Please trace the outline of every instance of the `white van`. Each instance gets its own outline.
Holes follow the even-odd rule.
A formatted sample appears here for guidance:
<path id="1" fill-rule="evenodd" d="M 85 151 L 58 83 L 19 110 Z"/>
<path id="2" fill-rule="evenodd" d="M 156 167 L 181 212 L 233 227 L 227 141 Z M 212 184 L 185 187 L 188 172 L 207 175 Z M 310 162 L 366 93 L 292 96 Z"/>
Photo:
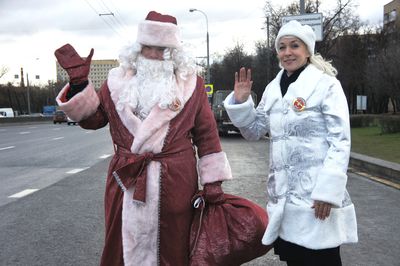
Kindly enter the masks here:
<path id="1" fill-rule="evenodd" d="M 14 117 L 14 112 L 12 108 L 0 108 L 0 118 L 7 117 Z"/>

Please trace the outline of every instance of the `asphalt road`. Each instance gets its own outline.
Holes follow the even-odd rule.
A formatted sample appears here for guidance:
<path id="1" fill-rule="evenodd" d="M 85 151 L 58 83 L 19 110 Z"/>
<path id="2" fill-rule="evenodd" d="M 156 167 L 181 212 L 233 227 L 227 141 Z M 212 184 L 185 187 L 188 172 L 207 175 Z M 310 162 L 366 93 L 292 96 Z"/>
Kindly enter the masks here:
<path id="1" fill-rule="evenodd" d="M 12 131 L 14 136 L 8 136 L 2 130 L 8 128 L 0 127 L 0 136 L 7 136 L 9 142 L 0 141 L 0 180 L 2 185 L 0 191 L 0 265 L 98 265 L 101 253 L 104 232 L 103 209 L 104 180 L 110 158 L 102 159 L 98 157 L 113 151 L 106 128 L 89 134 L 77 127 L 47 125 L 42 129 L 47 132 L 59 126 L 64 134 L 64 140 L 53 145 L 48 143 L 53 138 L 57 138 L 59 134 L 41 132 L 40 136 L 31 135 L 31 139 L 38 139 L 39 143 L 20 140 L 24 145 L 19 152 L 9 149 L 1 150 L 5 145 L 19 147 L 18 132 L 27 132 L 26 128 L 21 131 Z M 343 245 L 341 249 L 343 265 L 356 266 L 388 266 L 399 265 L 400 257 L 400 232 L 398 228 L 400 210 L 398 206 L 399 190 L 375 182 L 358 175 L 349 173 L 348 188 L 356 207 L 359 230 L 359 244 Z M 223 183 L 225 192 L 243 196 L 265 206 L 265 186 L 267 173 L 268 147 L 266 141 L 248 142 L 235 134 L 222 138 L 222 144 L 231 164 L 235 180 Z M 45 185 L 35 192 L 20 198 L 9 199 L 4 197 L 22 189 L 38 186 L 31 185 L 26 179 L 39 173 L 51 182 L 40 181 Z M 266 255 L 246 264 L 247 266 L 270 265 L 284 265 L 271 251 Z M 18 190 L 11 186 L 13 179 L 20 180 Z M 69 170 L 86 168 L 74 174 L 66 174 Z M 16 169 L 13 178 L 8 177 Z M 34 184 L 41 183 L 32 178 Z M 17 170 L 28 166 L 24 171 Z M 17 156 L 25 159 L 16 160 Z M 44 161 L 53 162 L 48 164 Z"/>
<path id="2" fill-rule="evenodd" d="M 32 191 L 42 189 L 61 180 L 66 177 L 90 167 L 99 161 L 112 155 L 113 151 L 107 127 L 96 131 L 90 130 L 84 130 L 78 126 L 68 126 L 64 123 L 55 125 L 48 123 L 39 123 L 27 125 L 9 125 L 0 127 L 0 180 L 1 184 L 0 191 L 0 206 L 18 199 L 19 195 Z"/>

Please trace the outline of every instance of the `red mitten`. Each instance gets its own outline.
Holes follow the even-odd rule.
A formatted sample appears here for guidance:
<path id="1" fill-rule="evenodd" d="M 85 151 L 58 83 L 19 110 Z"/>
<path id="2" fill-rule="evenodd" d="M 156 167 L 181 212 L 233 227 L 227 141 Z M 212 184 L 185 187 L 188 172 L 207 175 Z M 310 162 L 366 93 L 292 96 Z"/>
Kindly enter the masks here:
<path id="1" fill-rule="evenodd" d="M 222 182 L 223 181 L 216 181 L 218 182 L 209 183 L 205 184 L 203 188 L 203 197 L 206 203 L 213 203 L 213 204 L 225 202 L 223 201 L 225 200 L 224 193 L 221 186 Z"/>
<path id="2" fill-rule="evenodd" d="M 70 44 L 66 44 L 55 51 L 55 55 L 59 63 L 67 72 L 69 76 L 70 80 L 70 84 L 76 85 L 84 83 L 88 81 L 88 77 L 90 69 L 90 64 L 94 51 L 93 47 L 86 59 L 81 58 L 75 50 Z"/>

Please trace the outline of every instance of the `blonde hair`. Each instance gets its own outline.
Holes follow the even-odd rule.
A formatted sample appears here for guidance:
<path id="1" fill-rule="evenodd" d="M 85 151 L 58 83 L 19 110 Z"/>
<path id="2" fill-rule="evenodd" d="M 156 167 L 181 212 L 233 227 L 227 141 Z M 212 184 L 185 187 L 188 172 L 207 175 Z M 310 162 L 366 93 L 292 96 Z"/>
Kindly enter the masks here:
<path id="1" fill-rule="evenodd" d="M 326 60 L 318 53 L 313 54 L 312 52 L 314 49 L 314 47 L 310 48 L 302 39 L 294 35 L 290 35 L 286 36 L 287 35 L 280 37 L 293 37 L 299 40 L 307 49 L 310 55 L 309 59 L 308 57 L 308 62 L 313 65 L 318 69 L 331 76 L 335 77 L 338 73 L 338 72 L 335 67 L 331 64 L 331 60 Z M 279 65 L 282 69 L 283 67 L 278 57 Z M 275 49 L 277 49 L 277 53 L 279 52 L 278 48 Z"/>
<path id="2" fill-rule="evenodd" d="M 335 67 L 331 64 L 331 61 L 328 61 L 323 58 L 319 53 L 318 53 L 310 56 L 309 60 L 311 64 L 315 65 L 314 66 L 322 71 L 327 74 L 334 77 L 338 74 L 338 72 Z"/>

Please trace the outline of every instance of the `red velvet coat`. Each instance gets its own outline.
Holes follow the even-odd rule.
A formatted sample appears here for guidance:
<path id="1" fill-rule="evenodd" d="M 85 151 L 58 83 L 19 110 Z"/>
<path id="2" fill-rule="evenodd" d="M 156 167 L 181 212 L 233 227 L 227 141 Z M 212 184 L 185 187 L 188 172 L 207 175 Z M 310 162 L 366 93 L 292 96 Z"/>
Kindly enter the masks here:
<path id="1" fill-rule="evenodd" d="M 194 75 L 185 79 L 177 78 L 177 87 L 183 102 L 180 110 L 162 110 L 156 105 L 145 120 L 140 121 L 127 106 L 120 111 L 115 108 L 124 85 L 135 76 L 118 68 L 110 72 L 108 80 L 96 95 L 91 84 L 68 102 L 62 99 L 69 88 L 68 85 L 61 91 L 57 99 L 61 108 L 69 115 L 78 120 L 81 127 L 88 129 L 97 129 L 109 124 L 111 136 L 116 152 L 109 165 L 105 194 L 105 244 L 100 265 L 162 265 L 185 266 L 189 264 L 189 231 L 193 213 L 191 199 L 198 189 L 198 183 L 204 184 L 231 178 L 231 172 L 226 156 L 222 151 L 214 118 L 209 106 L 202 79 Z"/>

